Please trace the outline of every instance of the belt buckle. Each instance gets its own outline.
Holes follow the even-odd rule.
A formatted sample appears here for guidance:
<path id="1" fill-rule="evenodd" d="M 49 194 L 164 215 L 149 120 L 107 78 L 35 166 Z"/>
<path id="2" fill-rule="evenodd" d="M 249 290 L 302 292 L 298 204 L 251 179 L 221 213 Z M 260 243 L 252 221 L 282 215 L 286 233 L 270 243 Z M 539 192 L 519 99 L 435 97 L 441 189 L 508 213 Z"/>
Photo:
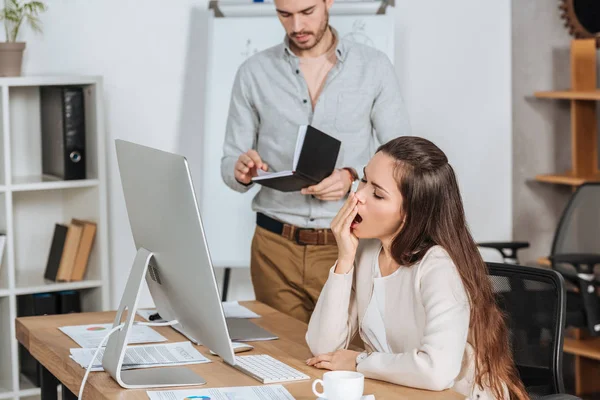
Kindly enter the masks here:
<path id="1" fill-rule="evenodd" d="M 293 235 L 294 241 L 299 245 L 304 245 L 304 243 L 301 243 L 300 240 L 299 236 L 300 232 L 303 229 L 295 229 Z"/>

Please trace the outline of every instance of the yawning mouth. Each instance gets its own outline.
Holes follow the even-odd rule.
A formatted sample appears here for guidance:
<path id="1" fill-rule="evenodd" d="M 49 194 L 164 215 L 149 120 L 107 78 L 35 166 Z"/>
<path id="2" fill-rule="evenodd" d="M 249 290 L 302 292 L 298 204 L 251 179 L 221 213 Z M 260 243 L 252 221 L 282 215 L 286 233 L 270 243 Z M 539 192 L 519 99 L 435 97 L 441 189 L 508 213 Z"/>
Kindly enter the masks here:
<path id="1" fill-rule="evenodd" d="M 351 225 L 351 228 L 355 228 L 356 226 L 362 222 L 362 217 L 358 214 L 357 214 L 354 219 Z"/>

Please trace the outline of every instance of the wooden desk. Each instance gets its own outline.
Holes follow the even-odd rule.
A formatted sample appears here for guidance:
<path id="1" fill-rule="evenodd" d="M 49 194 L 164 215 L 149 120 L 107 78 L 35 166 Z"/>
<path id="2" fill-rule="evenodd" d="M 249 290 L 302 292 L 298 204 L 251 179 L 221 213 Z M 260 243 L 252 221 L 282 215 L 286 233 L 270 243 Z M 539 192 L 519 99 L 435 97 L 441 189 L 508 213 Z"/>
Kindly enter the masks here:
<path id="1" fill-rule="evenodd" d="M 16 321 L 16 337 L 43 366 L 73 393 L 78 393 L 85 370 L 69 358 L 69 349 L 78 345 L 56 328 L 62 326 L 101 323 L 112 323 L 115 312 L 102 312 L 19 318 Z M 279 340 L 252 343 L 256 348 L 252 351 L 243 354 L 268 354 L 316 379 L 321 378 L 324 371 L 307 366 L 304 361 L 311 356 L 305 341 L 307 325 L 258 302 L 246 302 L 242 304 L 263 317 L 252 321 L 279 336 Z M 203 387 L 252 386 L 261 383 L 223 363 L 219 358 L 211 355 L 205 347 L 198 345 L 198 350 L 214 362 L 188 366 L 208 381 Z M 375 394 L 376 400 L 399 399 L 410 399 L 442 400 L 463 399 L 464 397 L 453 391 L 434 392 L 409 388 L 372 380 L 365 380 L 365 394 Z M 85 400 L 107 399 L 132 400 L 147 400 L 146 390 L 124 390 L 105 372 L 91 373 L 84 391 Z M 284 385 L 296 399 L 315 400 L 311 387 L 312 381 L 303 381 Z M 153 327 L 170 341 L 181 341 L 186 339 L 170 327 Z M 158 388 L 150 390 L 162 390 Z"/>
<path id="2" fill-rule="evenodd" d="M 584 329 L 568 329 L 565 336 L 564 341 L 563 352 L 574 355 L 575 379 L 575 395 L 582 397 L 588 395 L 600 392 L 600 381 L 597 379 L 600 374 L 600 337 L 587 337 Z"/>

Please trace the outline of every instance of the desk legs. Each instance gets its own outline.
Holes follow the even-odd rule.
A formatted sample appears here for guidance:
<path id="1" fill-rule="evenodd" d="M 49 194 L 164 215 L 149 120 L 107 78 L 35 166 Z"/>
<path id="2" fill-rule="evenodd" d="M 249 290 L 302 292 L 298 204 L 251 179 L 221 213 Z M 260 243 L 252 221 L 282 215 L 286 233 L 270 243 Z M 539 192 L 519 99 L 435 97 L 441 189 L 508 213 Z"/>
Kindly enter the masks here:
<path id="1" fill-rule="evenodd" d="M 65 385 L 62 385 L 62 400 L 77 400 L 77 396 L 70 391 Z"/>
<path id="2" fill-rule="evenodd" d="M 230 280 L 230 278 L 231 268 L 225 268 L 224 270 L 223 285 L 222 296 L 222 300 L 223 302 L 227 300 L 228 288 Z"/>
<path id="3" fill-rule="evenodd" d="M 60 383 L 57 378 L 52 375 L 46 368 L 40 365 L 41 370 L 40 381 L 41 396 L 41 400 L 58 400 L 58 386 Z M 62 400 L 77 400 L 76 395 L 71 392 L 66 386 L 62 385 Z"/>
<path id="4" fill-rule="evenodd" d="M 46 368 L 40 365 L 41 371 L 40 381 L 41 395 L 41 400 L 58 400 L 58 393 L 57 388 L 59 383 L 58 379 L 51 374 Z"/>

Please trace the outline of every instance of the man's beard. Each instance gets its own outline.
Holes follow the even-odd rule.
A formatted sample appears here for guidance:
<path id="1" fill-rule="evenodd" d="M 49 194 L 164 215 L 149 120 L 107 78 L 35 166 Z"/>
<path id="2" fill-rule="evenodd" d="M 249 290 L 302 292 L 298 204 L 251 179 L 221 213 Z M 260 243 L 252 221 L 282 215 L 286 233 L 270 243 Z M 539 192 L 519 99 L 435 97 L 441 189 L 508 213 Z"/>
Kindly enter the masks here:
<path id="1" fill-rule="evenodd" d="M 328 10 L 325 10 L 325 18 L 323 24 L 319 28 L 316 35 L 313 34 L 313 32 L 305 32 L 293 33 L 290 39 L 292 44 L 297 48 L 301 50 L 309 50 L 313 48 L 321 42 L 327 31 L 329 25 L 328 20 L 329 22 L 329 17 Z M 293 39 L 297 35 L 301 35 L 306 34 L 316 37 L 315 38 L 314 44 L 309 41 L 303 44 L 298 43 Z"/>

